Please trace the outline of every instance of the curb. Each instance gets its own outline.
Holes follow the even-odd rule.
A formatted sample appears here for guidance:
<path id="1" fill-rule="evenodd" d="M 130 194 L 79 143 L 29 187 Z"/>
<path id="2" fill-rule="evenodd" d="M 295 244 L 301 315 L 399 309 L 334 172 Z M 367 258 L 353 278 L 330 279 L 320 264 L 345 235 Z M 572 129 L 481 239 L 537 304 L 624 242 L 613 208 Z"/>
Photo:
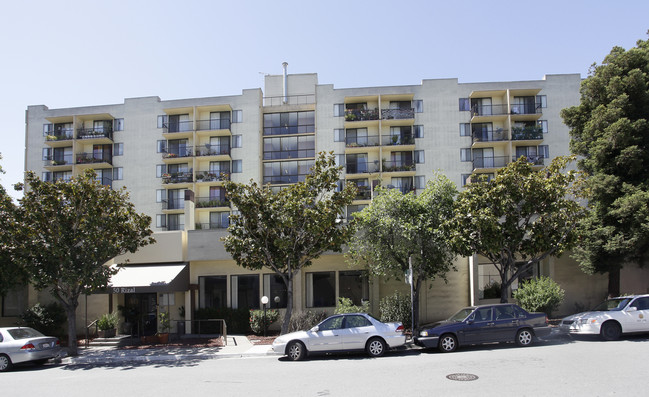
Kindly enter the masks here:
<path id="1" fill-rule="evenodd" d="M 230 358 L 260 357 L 271 356 L 282 356 L 270 350 L 266 352 L 221 353 L 205 354 L 206 353 L 194 354 L 176 354 L 142 355 L 133 354 L 133 355 L 116 356 L 111 354 L 104 354 L 93 357 L 87 356 L 67 357 L 62 359 L 61 363 L 65 365 L 109 364 L 115 364 L 129 362 L 140 362 L 144 363 L 153 362 L 171 362 L 209 360 L 215 359 Z"/>

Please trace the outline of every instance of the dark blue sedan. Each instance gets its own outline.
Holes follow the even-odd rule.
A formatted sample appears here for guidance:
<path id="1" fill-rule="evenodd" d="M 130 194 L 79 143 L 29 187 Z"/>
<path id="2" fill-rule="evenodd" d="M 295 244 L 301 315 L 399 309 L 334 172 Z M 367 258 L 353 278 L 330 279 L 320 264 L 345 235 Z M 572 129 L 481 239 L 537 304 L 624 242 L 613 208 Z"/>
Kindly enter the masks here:
<path id="1" fill-rule="evenodd" d="M 426 348 L 432 348 L 436 347 L 443 352 L 453 352 L 460 346 L 499 342 L 514 342 L 520 346 L 527 346 L 531 344 L 534 337 L 544 337 L 550 334 L 547 316 L 543 313 L 530 313 L 514 304 L 497 304 L 493 305 L 483 305 L 463 308 L 448 319 L 428 326 L 421 327 L 414 339 L 416 345 Z"/>

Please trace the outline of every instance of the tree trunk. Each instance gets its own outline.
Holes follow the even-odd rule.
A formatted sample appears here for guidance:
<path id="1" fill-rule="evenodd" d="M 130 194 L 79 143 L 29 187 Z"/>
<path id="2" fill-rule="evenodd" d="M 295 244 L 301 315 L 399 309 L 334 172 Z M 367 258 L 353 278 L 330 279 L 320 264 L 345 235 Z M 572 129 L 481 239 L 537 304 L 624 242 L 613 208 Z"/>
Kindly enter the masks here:
<path id="1" fill-rule="evenodd" d="M 621 267 L 616 267 L 609 271 L 608 280 L 608 294 L 613 297 L 620 296 L 620 275 Z"/>
<path id="2" fill-rule="evenodd" d="M 68 354 L 71 356 L 75 356 L 78 354 L 77 347 L 76 321 L 76 306 L 69 303 L 65 305 L 67 315 L 68 333 Z"/>
<path id="3" fill-rule="evenodd" d="M 502 283 L 501 281 L 501 292 L 500 303 L 508 303 L 508 292 L 511 282 L 506 282 L 504 279 Z"/>
<path id="4" fill-rule="evenodd" d="M 411 326 L 412 328 L 414 324 L 414 328 L 411 331 L 414 337 L 415 331 L 419 326 L 419 297 L 422 281 L 421 277 L 417 277 L 416 280 L 417 281 L 413 280 L 414 284 L 413 287 L 412 308 L 413 306 L 412 319 L 412 324 L 407 325 L 405 323 L 403 327 Z"/>
<path id="5" fill-rule="evenodd" d="M 283 321 L 281 329 L 281 335 L 286 334 L 288 331 L 292 312 L 293 304 L 293 278 L 290 274 L 287 281 L 287 303 L 286 312 Z"/>

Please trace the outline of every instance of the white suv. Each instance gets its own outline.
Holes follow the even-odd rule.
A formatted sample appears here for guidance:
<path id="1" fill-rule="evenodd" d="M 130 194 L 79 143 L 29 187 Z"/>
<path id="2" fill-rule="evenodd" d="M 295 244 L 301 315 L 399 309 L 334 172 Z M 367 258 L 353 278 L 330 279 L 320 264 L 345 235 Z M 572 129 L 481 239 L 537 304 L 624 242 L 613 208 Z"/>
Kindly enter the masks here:
<path id="1" fill-rule="evenodd" d="M 631 295 L 608 299 L 596 307 L 591 311 L 575 314 L 567 317 L 563 319 L 560 326 L 561 330 L 571 334 L 584 335 L 595 335 L 599 334 L 604 340 L 614 340 L 627 333 L 649 332 L 649 295 Z"/>

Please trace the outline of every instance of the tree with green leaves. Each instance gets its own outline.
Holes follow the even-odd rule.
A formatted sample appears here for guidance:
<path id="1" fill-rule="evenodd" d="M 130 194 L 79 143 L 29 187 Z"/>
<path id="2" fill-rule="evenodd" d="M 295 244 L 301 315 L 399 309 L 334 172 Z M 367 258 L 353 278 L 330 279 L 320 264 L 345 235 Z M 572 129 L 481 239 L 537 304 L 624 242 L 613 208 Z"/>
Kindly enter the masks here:
<path id="1" fill-rule="evenodd" d="M 608 292 L 617 297 L 620 292 L 620 269 L 626 264 L 633 263 L 643 266 L 649 259 L 649 166 L 649 41 L 638 40 L 636 47 L 627 51 L 620 47 L 614 47 L 601 65 L 592 65 L 588 77 L 581 83 L 581 104 L 563 110 L 561 114 L 565 122 L 570 128 L 571 141 L 570 146 L 573 153 L 579 155 L 578 167 L 586 173 L 590 212 L 578 229 L 582 237 L 574 253 L 575 258 L 586 273 L 609 273 Z"/>
<path id="2" fill-rule="evenodd" d="M 457 193 L 455 185 L 443 175 L 436 174 L 421 193 L 416 196 L 412 191 L 404 194 L 398 189 L 376 188 L 377 193 L 370 205 L 354 215 L 358 231 L 351 240 L 347 255 L 351 263 L 365 265 L 371 274 L 389 278 L 401 279 L 408 270 L 412 262 L 413 302 L 413 323 L 416 328 L 419 324 L 419 299 L 422 287 L 426 281 L 441 278 L 446 281 L 446 274 L 453 268 L 453 263 L 457 254 L 450 242 L 452 234 L 449 221 L 453 216 L 453 206 L 454 198 Z"/>
<path id="3" fill-rule="evenodd" d="M 225 248 L 232 256 L 238 265 L 251 270 L 270 269 L 281 277 L 287 289 L 287 306 L 281 329 L 282 335 L 288 331 L 293 305 L 293 279 L 302 269 L 311 265 L 313 260 L 326 251 L 341 252 L 341 246 L 348 241 L 353 233 L 352 224 L 342 224 L 339 219 L 356 194 L 355 186 L 348 184 L 340 191 L 336 191 L 341 167 L 335 165 L 335 158 L 333 154 L 319 153 L 312 169 L 303 181 L 284 187 L 275 193 L 270 186 L 259 185 L 251 180 L 249 184 L 226 182 L 225 187 L 230 200 L 240 213 L 230 216 L 229 236 L 223 238 Z"/>
<path id="4" fill-rule="evenodd" d="M 82 175 L 73 178 L 69 181 L 43 182 L 30 171 L 26 176 L 27 188 L 19 206 L 17 217 L 22 238 L 19 248 L 21 259 L 31 278 L 31 283 L 39 290 L 49 290 L 53 296 L 65 309 L 67 314 L 69 354 L 75 355 L 77 351 L 76 322 L 76 311 L 79 297 L 107 287 L 110 277 L 119 270 L 105 265 L 108 261 L 119 255 L 135 252 L 141 247 L 155 242 L 150 227 L 151 217 L 136 213 L 134 205 L 130 202 L 125 188 L 114 190 L 97 182 L 95 171 L 89 170 Z"/>
<path id="5" fill-rule="evenodd" d="M 507 302 L 509 288 L 513 281 L 544 259 L 551 256 L 557 257 L 574 246 L 577 240 L 576 226 L 586 210 L 578 201 L 581 195 L 577 181 L 578 171 L 565 171 L 571 157 L 557 157 L 546 167 L 538 171 L 523 157 L 500 170 L 492 181 L 482 178 L 470 184 L 458 195 L 453 222 L 454 241 L 466 257 L 476 253 L 488 259 L 498 270 L 501 280 L 501 302 Z"/>

